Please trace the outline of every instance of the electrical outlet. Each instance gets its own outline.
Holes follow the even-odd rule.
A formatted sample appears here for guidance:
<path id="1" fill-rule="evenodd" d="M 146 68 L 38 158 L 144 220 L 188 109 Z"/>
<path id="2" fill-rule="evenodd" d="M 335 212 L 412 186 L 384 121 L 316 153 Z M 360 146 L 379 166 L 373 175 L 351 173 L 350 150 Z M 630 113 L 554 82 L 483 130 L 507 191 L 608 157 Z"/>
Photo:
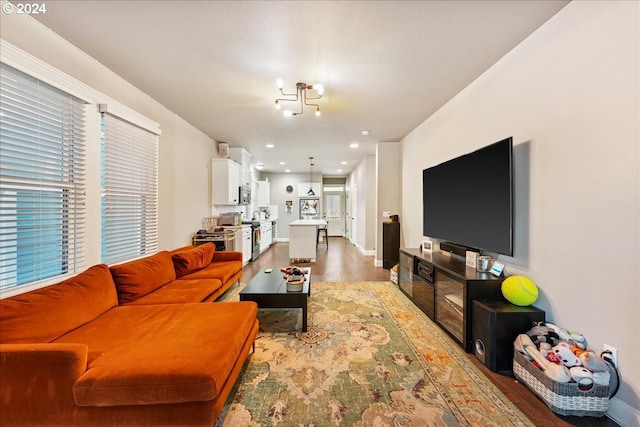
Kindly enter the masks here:
<path id="1" fill-rule="evenodd" d="M 615 367 L 618 367 L 618 350 L 615 348 L 607 344 L 604 344 L 603 350 L 606 351 L 610 351 L 611 355 L 610 356 Z"/>

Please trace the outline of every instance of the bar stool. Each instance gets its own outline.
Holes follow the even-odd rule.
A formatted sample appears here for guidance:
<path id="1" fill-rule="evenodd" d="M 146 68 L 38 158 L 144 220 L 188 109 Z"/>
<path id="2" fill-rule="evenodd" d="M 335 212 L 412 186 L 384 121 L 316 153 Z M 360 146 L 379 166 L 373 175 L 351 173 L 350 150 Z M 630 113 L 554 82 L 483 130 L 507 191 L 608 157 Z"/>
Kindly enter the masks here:
<path id="1" fill-rule="evenodd" d="M 328 250 L 328 241 L 327 226 L 323 226 L 325 227 L 318 227 L 317 230 L 316 243 L 316 247 L 318 247 L 320 236 L 322 234 L 323 234 L 323 238 Z"/>

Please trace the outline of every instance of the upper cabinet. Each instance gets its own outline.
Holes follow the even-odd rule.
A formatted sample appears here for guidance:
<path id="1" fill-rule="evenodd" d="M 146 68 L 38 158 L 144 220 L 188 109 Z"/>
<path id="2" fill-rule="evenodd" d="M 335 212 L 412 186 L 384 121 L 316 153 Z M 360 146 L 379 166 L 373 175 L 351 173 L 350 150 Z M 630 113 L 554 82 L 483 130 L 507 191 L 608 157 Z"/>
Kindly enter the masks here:
<path id="1" fill-rule="evenodd" d="M 212 203 L 215 205 L 239 205 L 239 200 L 240 178 L 241 169 L 239 164 L 231 159 L 221 158 L 212 159 Z"/>
<path id="2" fill-rule="evenodd" d="M 239 148 L 231 147 L 229 151 L 230 158 L 236 162 L 240 165 L 240 185 L 251 186 L 251 167 L 250 163 L 251 159 L 251 155 L 248 151 L 243 148 Z"/>
<path id="3" fill-rule="evenodd" d="M 268 207 L 270 204 L 270 182 L 265 180 L 266 181 L 258 181 L 257 184 L 256 207 Z"/>

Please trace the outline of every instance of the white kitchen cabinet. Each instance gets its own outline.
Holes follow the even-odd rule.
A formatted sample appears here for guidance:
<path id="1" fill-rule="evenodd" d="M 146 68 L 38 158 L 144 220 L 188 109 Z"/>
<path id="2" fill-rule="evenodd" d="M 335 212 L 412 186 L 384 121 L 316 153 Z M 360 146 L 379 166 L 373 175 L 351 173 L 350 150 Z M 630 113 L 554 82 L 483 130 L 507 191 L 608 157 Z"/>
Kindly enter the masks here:
<path id="1" fill-rule="evenodd" d="M 272 222 L 277 220 L 278 218 L 278 206 L 276 205 L 270 205 L 269 210 L 270 215 L 269 218 Z"/>
<path id="2" fill-rule="evenodd" d="M 240 165 L 231 159 L 216 158 L 212 160 L 212 203 L 215 205 L 239 205 L 240 174 Z"/>
<path id="3" fill-rule="evenodd" d="M 250 163 L 251 159 L 251 155 L 248 151 L 243 148 L 231 147 L 229 151 L 230 158 L 236 162 L 240 165 L 240 185 L 244 185 L 251 186 L 251 167 Z"/>
<path id="4" fill-rule="evenodd" d="M 268 248 L 272 243 L 272 225 L 271 221 L 261 221 L 260 227 L 261 235 L 260 248 L 260 252 L 262 252 Z"/>
<path id="5" fill-rule="evenodd" d="M 259 207 L 268 207 L 270 204 L 270 181 L 257 181 L 257 185 L 256 206 Z"/>
<path id="6" fill-rule="evenodd" d="M 242 235 L 243 243 L 242 247 L 243 257 L 243 265 L 248 263 L 252 257 L 252 233 L 251 226 L 242 226 Z"/>

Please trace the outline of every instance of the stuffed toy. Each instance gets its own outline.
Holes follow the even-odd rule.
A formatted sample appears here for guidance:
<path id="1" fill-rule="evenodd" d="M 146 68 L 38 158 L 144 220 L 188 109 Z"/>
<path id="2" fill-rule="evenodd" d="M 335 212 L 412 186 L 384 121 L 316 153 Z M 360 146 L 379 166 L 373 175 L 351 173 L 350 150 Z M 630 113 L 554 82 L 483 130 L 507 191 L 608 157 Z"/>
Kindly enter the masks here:
<path id="1" fill-rule="evenodd" d="M 571 376 L 573 381 L 577 383 L 580 390 L 586 391 L 591 389 L 594 383 L 593 373 L 587 369 L 583 367 L 576 366 L 569 369 Z"/>
<path id="2" fill-rule="evenodd" d="M 591 351 L 586 351 L 580 354 L 579 359 L 582 365 L 587 369 L 593 372 L 608 372 L 609 370 L 608 366 L 604 360 Z"/>
<path id="3" fill-rule="evenodd" d="M 573 345 L 571 348 L 571 351 L 578 357 L 580 357 L 581 354 L 587 351 L 587 350 L 580 348 L 578 345 L 574 344 Z"/>
<path id="4" fill-rule="evenodd" d="M 545 359 L 536 347 L 529 336 L 525 334 L 519 334 L 516 338 L 514 345 L 515 350 L 525 354 L 531 360 L 535 361 L 541 367 L 545 374 L 554 381 L 565 383 L 571 381 L 571 375 L 569 369 L 563 365 L 552 363 Z"/>
<path id="5" fill-rule="evenodd" d="M 599 385 L 609 386 L 610 390 L 618 388 L 617 387 L 617 383 L 615 386 L 611 384 L 611 374 L 608 370 L 607 372 L 593 372 L 593 382 Z"/>
<path id="6" fill-rule="evenodd" d="M 585 337 L 581 333 L 574 331 L 568 330 L 551 323 L 546 322 L 546 326 L 558 335 L 561 340 L 569 341 L 575 344 L 582 349 L 587 349 L 587 342 Z"/>
<path id="7" fill-rule="evenodd" d="M 539 347 L 543 343 L 548 343 L 551 347 L 556 345 L 560 339 L 558 334 L 552 330 L 543 322 L 534 322 L 533 326 L 527 333 L 535 345 Z"/>
<path id="8" fill-rule="evenodd" d="M 539 350 L 544 357 L 546 358 L 548 354 L 551 350 L 552 349 L 552 345 L 550 343 L 546 342 L 542 342 L 540 343 L 539 344 Z"/>
<path id="9" fill-rule="evenodd" d="M 572 344 L 565 341 L 561 341 L 555 346 L 554 346 L 548 354 L 547 359 L 556 363 L 559 363 L 567 367 L 581 366 L 580 360 L 571 350 Z M 554 361 L 558 360 L 558 362 Z"/>

